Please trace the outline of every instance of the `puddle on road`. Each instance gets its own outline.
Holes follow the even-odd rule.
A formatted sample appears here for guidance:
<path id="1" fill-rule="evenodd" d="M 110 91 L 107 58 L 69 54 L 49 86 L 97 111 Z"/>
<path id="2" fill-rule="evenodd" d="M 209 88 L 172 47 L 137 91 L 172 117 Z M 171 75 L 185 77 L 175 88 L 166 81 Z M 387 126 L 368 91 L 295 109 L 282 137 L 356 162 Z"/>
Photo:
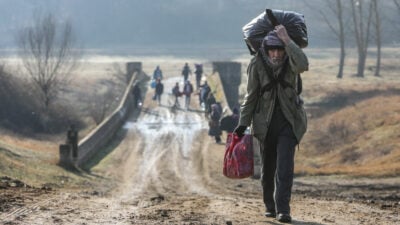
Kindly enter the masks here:
<path id="1" fill-rule="evenodd" d="M 135 129 L 145 138 L 146 148 L 155 148 L 154 144 L 158 145 L 163 136 L 170 135 L 176 136 L 173 141 L 181 142 L 184 155 L 187 156 L 190 151 L 194 137 L 201 129 L 205 128 L 205 122 L 201 115 L 191 112 L 187 112 L 171 113 L 168 108 L 159 107 L 151 111 L 154 113 L 148 113 L 136 122 L 129 122 L 125 124 L 124 129 Z"/>
<path id="2" fill-rule="evenodd" d="M 162 105 L 142 112 L 142 114 L 136 122 L 129 122 L 124 125 L 124 128 L 129 130 L 132 135 L 139 134 L 144 144 L 139 156 L 144 160 L 140 160 L 140 165 L 136 174 L 140 175 L 137 178 L 131 194 L 138 195 L 143 191 L 148 190 L 150 185 L 156 185 L 156 189 L 167 190 L 174 188 L 159 179 L 166 179 L 160 176 L 161 171 L 171 171 L 176 181 L 181 182 L 188 192 L 205 193 L 204 188 L 200 181 L 200 177 L 194 169 L 194 161 L 191 160 L 195 154 L 193 144 L 202 140 L 195 140 L 201 130 L 208 128 L 207 124 L 202 113 L 191 111 L 178 110 L 172 111 L 170 107 L 167 107 L 168 103 L 168 96 L 163 96 L 162 101 Z M 171 90 L 177 79 L 172 79 L 164 82 L 164 90 Z M 164 165 L 166 157 L 170 161 L 166 168 L 161 168 L 157 165 Z"/>
<path id="3" fill-rule="evenodd" d="M 180 82 L 180 88 L 182 91 L 183 85 L 181 77 L 173 77 L 163 81 L 164 87 L 164 93 L 162 97 L 161 106 L 155 108 L 142 111 L 142 115 L 137 122 L 129 122 L 124 125 L 124 129 L 136 129 L 145 139 L 147 148 L 153 148 L 154 143 L 158 143 L 161 138 L 166 135 L 174 135 L 176 140 L 174 141 L 182 142 L 182 148 L 185 156 L 190 150 L 194 136 L 202 129 L 208 128 L 202 115 L 192 111 L 176 110 L 172 112 L 169 106 L 172 96 L 168 96 L 168 90 L 172 90 L 172 88 L 176 82 Z M 184 102 L 183 97 L 179 101 Z M 192 98 L 196 98 L 194 94 Z"/>

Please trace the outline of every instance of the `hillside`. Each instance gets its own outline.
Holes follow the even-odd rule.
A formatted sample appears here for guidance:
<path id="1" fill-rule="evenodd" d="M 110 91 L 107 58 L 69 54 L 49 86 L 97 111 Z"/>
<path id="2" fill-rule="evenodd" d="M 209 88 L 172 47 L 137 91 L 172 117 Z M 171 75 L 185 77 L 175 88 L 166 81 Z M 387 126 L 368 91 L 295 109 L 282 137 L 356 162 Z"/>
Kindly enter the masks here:
<path id="1" fill-rule="evenodd" d="M 330 50 L 317 51 L 309 50 L 311 70 L 303 74 L 304 86 L 304 96 L 309 119 L 309 128 L 300 147 L 297 157 L 296 171 L 300 174 L 342 174 L 362 176 L 398 176 L 400 172 L 400 83 L 398 73 L 400 66 L 396 63 L 398 55 L 394 49 L 385 49 L 386 53 L 383 57 L 382 64 L 381 77 L 373 77 L 373 67 L 367 67 L 364 78 L 357 78 L 351 73 L 356 70 L 356 62 L 350 50 L 346 63 L 345 77 L 340 80 L 333 76 L 337 70 L 335 59 L 326 56 L 331 54 Z M 374 61 L 370 59 L 367 63 L 373 65 Z"/>
<path id="2" fill-rule="evenodd" d="M 400 88 L 392 93 L 380 93 L 365 100 L 349 102 L 349 105 L 341 109 L 311 120 L 309 130 L 301 147 L 298 160 L 302 162 L 297 164 L 298 173 L 315 174 L 339 174 L 377 176 L 397 176 L 400 172 L 400 103 Z M 350 97 L 353 93 L 347 93 Z"/>

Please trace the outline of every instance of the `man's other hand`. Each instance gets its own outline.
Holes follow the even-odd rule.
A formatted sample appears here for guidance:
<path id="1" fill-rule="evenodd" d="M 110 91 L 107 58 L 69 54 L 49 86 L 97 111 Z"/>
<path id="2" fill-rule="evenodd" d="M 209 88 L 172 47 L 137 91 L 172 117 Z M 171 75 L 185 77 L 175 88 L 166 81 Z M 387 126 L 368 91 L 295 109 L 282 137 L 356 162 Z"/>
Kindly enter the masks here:
<path id="1" fill-rule="evenodd" d="M 247 126 L 240 125 L 236 127 L 234 131 L 234 134 L 235 132 L 237 136 L 241 137 L 243 136 L 245 131 L 247 128 Z"/>

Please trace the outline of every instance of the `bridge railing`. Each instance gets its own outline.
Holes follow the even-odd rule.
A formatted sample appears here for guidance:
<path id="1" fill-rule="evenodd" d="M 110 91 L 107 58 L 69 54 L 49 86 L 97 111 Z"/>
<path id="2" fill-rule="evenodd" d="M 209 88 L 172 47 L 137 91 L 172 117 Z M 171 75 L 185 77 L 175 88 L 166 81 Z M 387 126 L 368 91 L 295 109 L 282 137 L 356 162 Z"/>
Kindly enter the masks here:
<path id="1" fill-rule="evenodd" d="M 78 146 L 78 155 L 74 159 L 70 146 L 64 144 L 59 147 L 60 154 L 59 165 L 67 167 L 80 167 L 86 163 L 113 138 L 115 134 L 120 128 L 126 120 L 133 105 L 133 100 L 132 89 L 135 82 L 139 82 L 139 80 L 145 76 L 142 71 L 135 71 L 129 77 L 130 79 L 126 89 L 118 107 L 114 111 L 114 112 L 105 119 L 95 128 L 87 135 L 79 141 Z"/>

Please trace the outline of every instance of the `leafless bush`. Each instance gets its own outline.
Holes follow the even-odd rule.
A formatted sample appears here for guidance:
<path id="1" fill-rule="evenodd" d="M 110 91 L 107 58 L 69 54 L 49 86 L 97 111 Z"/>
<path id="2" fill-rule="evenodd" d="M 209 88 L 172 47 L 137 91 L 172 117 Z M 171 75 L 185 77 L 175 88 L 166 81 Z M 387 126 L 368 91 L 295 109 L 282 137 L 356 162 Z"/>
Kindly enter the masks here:
<path id="1" fill-rule="evenodd" d="M 72 49 L 73 39 L 72 25 L 68 21 L 64 25 L 58 24 L 52 14 L 48 14 L 45 16 L 36 16 L 33 20 L 33 25 L 20 30 L 16 37 L 18 45 L 20 49 L 20 55 L 23 65 L 30 77 L 34 87 L 38 89 L 37 96 L 41 101 L 45 110 L 54 102 L 63 84 L 68 80 L 67 78 L 76 67 L 78 54 Z"/>
<path id="2" fill-rule="evenodd" d="M 113 69 L 110 79 L 106 80 L 102 80 L 98 86 L 96 87 L 94 92 L 88 96 L 86 100 L 88 107 L 87 112 L 88 110 L 89 117 L 91 117 L 97 125 L 101 123 L 104 119 L 114 111 L 118 105 L 126 88 L 126 81 L 125 72 L 121 68 L 121 67 L 118 63 L 113 64 Z"/>
<path id="3" fill-rule="evenodd" d="M 357 153 L 357 147 L 351 146 L 343 151 L 343 154 L 341 154 L 341 163 L 350 163 L 354 164 L 357 160 L 360 160 L 361 155 L 358 151 Z"/>
<path id="4" fill-rule="evenodd" d="M 7 72 L 4 64 L 0 64 L 0 126 L 18 133 L 25 135 L 29 135 L 41 133 L 58 133 L 64 131 L 69 124 L 72 123 L 76 124 L 81 127 L 81 123 L 78 118 L 66 108 L 56 104 L 44 112 L 40 101 L 31 86 L 25 81 Z"/>
<path id="5" fill-rule="evenodd" d="M 96 124 L 97 125 L 101 123 L 113 110 L 114 109 L 117 102 L 118 102 L 119 98 L 114 96 L 112 92 L 108 91 L 104 92 L 105 93 L 100 93 L 100 91 L 96 91 L 96 92 L 90 95 L 89 96 L 87 100 L 88 104 L 88 110 L 89 116 L 93 119 Z"/>
<path id="6" fill-rule="evenodd" d="M 349 134 L 349 130 L 347 126 L 344 121 L 334 121 L 330 123 L 328 127 L 328 131 L 334 141 L 346 140 Z"/>
<path id="7" fill-rule="evenodd" d="M 122 69 L 120 64 L 116 63 L 114 63 L 113 66 L 112 77 L 112 81 L 116 84 L 117 88 L 119 88 L 126 87 L 126 86 L 129 81 L 126 80 L 126 72 Z"/>
<path id="8" fill-rule="evenodd" d="M 348 140 L 350 131 L 348 127 L 344 121 L 331 121 L 326 127 L 322 127 L 320 128 L 319 137 L 317 137 L 318 141 L 318 150 L 322 153 L 331 151 L 331 150 L 336 148 L 340 145 Z"/>

